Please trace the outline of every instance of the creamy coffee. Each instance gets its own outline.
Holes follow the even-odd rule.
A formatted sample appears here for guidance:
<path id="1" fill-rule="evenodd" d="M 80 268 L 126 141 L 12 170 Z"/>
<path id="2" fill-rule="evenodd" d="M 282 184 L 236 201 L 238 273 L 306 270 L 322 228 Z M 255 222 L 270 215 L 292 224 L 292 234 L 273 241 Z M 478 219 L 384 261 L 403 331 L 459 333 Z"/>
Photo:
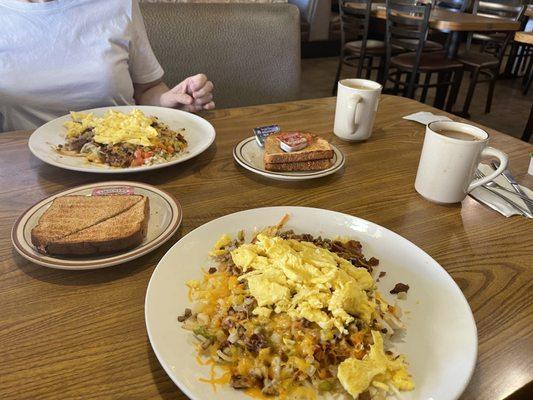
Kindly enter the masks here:
<path id="1" fill-rule="evenodd" d="M 481 139 L 473 135 L 466 132 L 456 130 L 446 129 L 435 129 L 434 131 L 439 134 L 452 138 L 457 139 L 468 141 L 477 141 L 481 140 Z"/>
<path id="2" fill-rule="evenodd" d="M 372 90 L 372 89 L 366 86 L 360 84 L 348 82 L 342 82 L 343 85 L 350 88 L 360 90 Z"/>

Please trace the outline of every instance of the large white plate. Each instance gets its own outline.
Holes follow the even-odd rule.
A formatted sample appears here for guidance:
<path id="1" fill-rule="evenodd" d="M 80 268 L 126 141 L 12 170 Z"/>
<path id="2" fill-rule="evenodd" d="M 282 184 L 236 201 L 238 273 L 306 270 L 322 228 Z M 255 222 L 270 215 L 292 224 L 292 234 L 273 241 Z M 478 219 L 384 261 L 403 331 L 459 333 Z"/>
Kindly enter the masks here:
<path id="1" fill-rule="evenodd" d="M 85 185 L 66 190 L 42 200 L 27 210 L 18 218 L 13 227 L 11 236 L 13 245 L 19 254 L 30 261 L 43 266 L 60 269 L 75 270 L 97 269 L 112 266 L 130 261 L 156 249 L 170 239 L 179 227 L 183 215 L 181 205 L 169 194 L 148 184 L 126 181 L 112 181 Z M 143 195 L 148 198 L 150 210 L 146 237 L 140 245 L 130 250 L 96 257 L 63 257 L 46 255 L 37 251 L 31 243 L 31 229 L 37 225 L 39 219 L 55 198 L 67 195 L 92 195 L 95 190 L 118 191 L 127 191 L 132 194 Z"/>
<path id="2" fill-rule="evenodd" d="M 164 163 L 137 167 L 121 168 L 92 164 L 86 161 L 84 157 L 69 156 L 58 153 L 55 149 L 59 144 L 64 144 L 66 131 L 63 125 L 66 121 L 70 121 L 70 114 L 51 121 L 38 128 L 31 136 L 29 140 L 29 148 L 33 154 L 44 162 L 57 167 L 70 170 L 95 173 L 131 173 L 157 169 L 181 163 L 198 155 L 207 149 L 213 142 L 215 138 L 215 131 L 212 125 L 204 119 L 194 114 L 178 110 L 152 106 L 118 106 L 114 107 L 105 107 L 82 111 L 86 113 L 91 112 L 100 117 L 109 110 L 113 110 L 128 113 L 134 108 L 142 110 L 148 116 L 154 116 L 174 130 L 185 128 L 184 136 L 188 143 L 186 151 L 171 161 Z"/>
<path id="3" fill-rule="evenodd" d="M 233 154 L 234 158 L 241 166 L 250 171 L 263 176 L 277 180 L 288 181 L 298 181 L 319 178 L 332 174 L 340 170 L 343 166 L 345 162 L 344 154 L 335 146 L 330 144 L 334 152 L 332 162 L 332 166 L 327 169 L 316 171 L 273 172 L 265 169 L 263 159 L 264 149 L 259 146 L 253 136 L 243 140 L 236 145 L 233 150 Z"/>
<path id="4" fill-rule="evenodd" d="M 223 399 L 250 399 L 245 395 L 229 387 L 218 389 L 215 396 L 210 385 L 199 382 L 199 378 L 209 377 L 209 367 L 199 365 L 195 360 L 194 340 L 189 332 L 182 329 L 176 319 L 189 304 L 185 282 L 190 279 L 198 279 L 201 275 L 200 269 L 210 264 L 207 254 L 216 240 L 224 233 L 235 235 L 242 229 L 246 230 L 248 240 L 252 231 L 277 223 L 286 212 L 290 217 L 285 227 L 303 233 L 333 237 L 339 235 L 357 239 L 362 243 L 365 256 L 374 256 L 380 260 L 380 269 L 388 273 L 378 284 L 381 293 L 388 301 L 395 302 L 389 292 L 397 282 L 409 283 L 410 289 L 406 300 L 400 301 L 407 327 L 406 335 L 403 342 L 396 345 L 400 352 L 407 355 L 416 388 L 414 392 L 402 392 L 402 400 L 448 400 L 457 399 L 466 387 L 474 368 L 477 354 L 477 331 L 471 310 L 460 289 L 444 269 L 426 253 L 412 243 L 391 231 L 368 221 L 348 215 L 327 210 L 299 207 L 270 207 L 249 210 L 228 215 L 205 224 L 191 232 L 174 245 L 161 260 L 154 271 L 148 286 L 145 302 L 145 315 L 148 335 L 156 356 L 167 373 L 183 392 L 194 400 Z"/>

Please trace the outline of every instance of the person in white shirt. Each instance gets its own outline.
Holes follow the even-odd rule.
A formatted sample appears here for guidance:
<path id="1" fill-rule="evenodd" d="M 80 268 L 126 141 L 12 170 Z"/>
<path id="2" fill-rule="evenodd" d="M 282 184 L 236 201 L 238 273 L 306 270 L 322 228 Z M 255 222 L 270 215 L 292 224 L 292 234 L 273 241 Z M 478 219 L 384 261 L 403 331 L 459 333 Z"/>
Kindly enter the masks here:
<path id="1" fill-rule="evenodd" d="M 203 73 L 189 77 L 170 90 L 162 80 L 164 73 L 152 51 L 137 0 L 0 0 L 0 131 L 29 130 L 68 112 L 106 106 L 137 104 L 176 108 L 191 112 L 213 109 L 213 85 Z"/>

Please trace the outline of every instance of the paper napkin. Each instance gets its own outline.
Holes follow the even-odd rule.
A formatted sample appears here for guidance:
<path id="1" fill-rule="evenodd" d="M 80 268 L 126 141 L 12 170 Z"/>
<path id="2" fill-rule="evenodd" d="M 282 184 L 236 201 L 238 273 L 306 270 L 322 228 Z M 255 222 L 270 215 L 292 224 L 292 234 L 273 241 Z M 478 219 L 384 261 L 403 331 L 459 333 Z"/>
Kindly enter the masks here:
<path id="1" fill-rule="evenodd" d="M 405 119 L 421 123 L 422 124 L 426 125 L 432 122 L 436 121 L 440 121 L 444 120 L 451 121 L 450 117 L 439 115 L 437 115 L 430 112 L 416 112 L 418 113 L 411 114 L 403 117 L 403 119 Z"/>
<path id="2" fill-rule="evenodd" d="M 515 215 L 522 215 L 521 213 L 501 198 L 495 195 L 485 188 L 481 186 L 470 192 L 469 195 L 478 201 L 497 211 L 501 214 L 507 217 Z M 527 210 L 527 206 L 521 198 L 511 193 L 492 187 L 491 190 L 494 190 Z M 500 175 L 494 179 L 494 182 L 514 192 L 514 189 L 504 177 Z M 478 168 L 483 174 L 488 175 L 494 171 L 489 165 L 483 164 L 479 164 Z M 520 185 L 525 194 L 533 199 L 533 191 L 524 186 Z"/>

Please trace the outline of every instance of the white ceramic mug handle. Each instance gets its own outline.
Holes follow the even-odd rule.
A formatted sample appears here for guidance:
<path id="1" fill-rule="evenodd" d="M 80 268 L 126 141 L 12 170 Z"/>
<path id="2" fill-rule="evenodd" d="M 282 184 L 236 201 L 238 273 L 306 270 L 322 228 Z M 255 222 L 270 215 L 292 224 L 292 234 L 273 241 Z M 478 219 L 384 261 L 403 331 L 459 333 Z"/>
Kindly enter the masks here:
<path id="1" fill-rule="evenodd" d="M 475 188 L 480 186 L 494 179 L 499 175 L 507 168 L 508 162 L 508 158 L 506 154 L 501 151 L 491 147 L 487 147 L 482 151 L 481 156 L 490 156 L 495 157 L 499 159 L 500 163 L 499 167 L 492 173 L 481 179 L 476 180 L 469 185 L 467 192 L 471 191 Z"/>
<path id="2" fill-rule="evenodd" d="M 356 134 L 359 122 L 358 121 L 358 105 L 362 100 L 362 96 L 361 96 L 357 94 L 354 94 L 350 97 L 349 102 L 349 108 L 354 110 L 353 111 L 353 116 L 349 116 L 349 117 L 353 123 L 353 129 L 351 133 L 352 135 Z"/>

